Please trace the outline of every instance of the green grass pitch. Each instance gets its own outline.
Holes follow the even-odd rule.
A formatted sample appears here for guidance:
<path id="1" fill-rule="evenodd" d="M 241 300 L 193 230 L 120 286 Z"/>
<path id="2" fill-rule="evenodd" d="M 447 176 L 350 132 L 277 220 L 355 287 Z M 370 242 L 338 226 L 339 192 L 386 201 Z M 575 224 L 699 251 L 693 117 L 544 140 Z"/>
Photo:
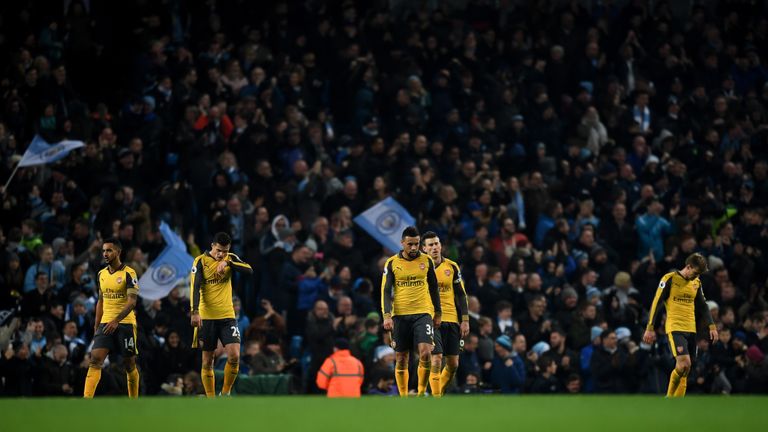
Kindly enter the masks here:
<path id="1" fill-rule="evenodd" d="M 450 430 L 474 432 L 521 431 L 567 431 L 571 432 L 626 431 L 658 432 L 665 431 L 713 431 L 768 430 L 768 397 L 688 397 L 684 399 L 667 400 L 657 396 L 449 396 L 442 399 L 408 399 L 369 397 L 358 400 L 332 400 L 321 397 L 291 396 L 287 397 L 237 397 L 208 400 L 199 398 L 147 397 L 136 400 L 103 397 L 90 400 L 74 399 L 0 399 L 0 428 L 3 432 L 34 431 L 94 430 L 105 432 L 129 431 L 133 432 L 240 431 L 248 430 L 278 432 L 347 431 L 373 432 Z"/>

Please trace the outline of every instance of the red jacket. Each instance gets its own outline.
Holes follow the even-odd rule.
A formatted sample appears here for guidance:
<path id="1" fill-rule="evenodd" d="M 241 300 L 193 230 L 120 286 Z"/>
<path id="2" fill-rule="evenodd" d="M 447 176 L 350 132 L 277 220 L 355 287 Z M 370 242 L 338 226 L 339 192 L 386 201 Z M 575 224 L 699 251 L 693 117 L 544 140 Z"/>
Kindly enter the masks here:
<path id="1" fill-rule="evenodd" d="M 327 358 L 318 372 L 316 380 L 317 386 L 321 389 L 327 390 L 328 397 L 360 397 L 364 374 L 364 369 L 362 363 L 352 355 L 349 350 L 339 350 Z"/>
<path id="2" fill-rule="evenodd" d="M 219 132 L 226 142 L 228 141 L 234 130 L 234 126 L 227 114 L 222 114 L 220 118 Z M 206 114 L 202 114 L 196 121 L 192 128 L 199 131 L 204 129 L 208 126 L 210 119 Z"/>

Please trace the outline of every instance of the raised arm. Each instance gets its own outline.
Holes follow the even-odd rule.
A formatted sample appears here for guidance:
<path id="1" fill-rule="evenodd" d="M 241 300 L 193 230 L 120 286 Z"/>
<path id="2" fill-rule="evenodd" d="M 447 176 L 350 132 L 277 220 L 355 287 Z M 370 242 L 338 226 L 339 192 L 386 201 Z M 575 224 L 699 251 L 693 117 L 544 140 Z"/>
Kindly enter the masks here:
<path id="1" fill-rule="evenodd" d="M 233 272 L 238 272 L 248 274 L 252 274 L 253 270 L 251 266 L 247 263 L 240 259 L 237 255 L 233 253 L 229 253 L 228 256 L 229 260 L 228 261 L 231 268 Z"/>

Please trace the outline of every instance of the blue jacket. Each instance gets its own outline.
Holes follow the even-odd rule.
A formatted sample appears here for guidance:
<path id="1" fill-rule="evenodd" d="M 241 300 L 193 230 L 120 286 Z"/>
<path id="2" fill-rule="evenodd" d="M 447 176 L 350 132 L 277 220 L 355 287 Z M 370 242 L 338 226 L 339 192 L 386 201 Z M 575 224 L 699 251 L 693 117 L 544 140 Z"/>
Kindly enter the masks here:
<path id="1" fill-rule="evenodd" d="M 502 393 L 520 393 L 526 378 L 526 372 L 524 362 L 518 355 L 502 358 L 496 354 L 492 362 L 491 377 L 492 384 L 500 389 Z M 506 366 L 505 363 L 510 357 L 513 361 L 512 366 Z"/>
<path id="2" fill-rule="evenodd" d="M 540 214 L 537 225 L 535 230 L 534 243 L 537 248 L 541 248 L 544 241 L 547 232 L 555 226 L 555 220 L 549 216 L 544 214 Z"/>
<path id="3" fill-rule="evenodd" d="M 24 293 L 25 293 L 35 290 L 35 281 L 38 272 L 48 273 L 49 281 L 53 281 L 54 285 L 54 291 L 57 292 L 67 280 L 66 279 L 66 270 L 63 264 L 60 261 L 56 260 L 49 264 L 38 262 L 31 266 L 26 272 L 24 284 Z"/>
<path id="4" fill-rule="evenodd" d="M 638 259 L 647 256 L 649 250 L 653 250 L 654 258 L 658 261 L 664 258 L 663 236 L 670 234 L 673 230 L 671 223 L 661 216 L 646 214 L 637 218 L 636 223 L 636 227 L 639 239 Z"/>
<path id="5" fill-rule="evenodd" d="M 592 376 L 591 367 L 591 360 L 593 352 L 594 352 L 595 346 L 590 343 L 590 344 L 581 349 L 580 354 L 580 369 L 581 374 L 584 379 L 584 384 L 583 389 L 585 393 L 594 393 L 594 381 Z"/>

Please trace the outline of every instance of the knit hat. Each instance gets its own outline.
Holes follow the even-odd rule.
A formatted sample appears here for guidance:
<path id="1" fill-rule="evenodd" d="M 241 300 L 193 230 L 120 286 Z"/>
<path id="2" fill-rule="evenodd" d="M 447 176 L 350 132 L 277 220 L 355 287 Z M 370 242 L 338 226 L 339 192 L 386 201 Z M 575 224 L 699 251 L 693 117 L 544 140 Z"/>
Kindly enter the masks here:
<path id="1" fill-rule="evenodd" d="M 597 326 L 593 326 L 590 331 L 590 340 L 593 341 L 597 338 L 602 334 L 603 330 L 601 327 Z"/>
<path id="2" fill-rule="evenodd" d="M 765 356 L 757 345 L 752 345 L 746 352 L 746 357 L 754 364 L 760 364 L 764 361 Z"/>
<path id="3" fill-rule="evenodd" d="M 620 341 L 624 339 L 627 339 L 631 337 L 631 331 L 626 327 L 618 327 L 615 332 L 618 340 Z"/>
<path id="4" fill-rule="evenodd" d="M 595 287 L 591 287 L 586 290 L 586 295 L 588 300 L 590 300 L 594 298 L 595 297 L 600 297 L 601 294 L 599 289 Z"/>
<path id="5" fill-rule="evenodd" d="M 544 353 L 549 351 L 550 349 L 550 345 L 543 341 L 541 341 L 537 343 L 532 347 L 532 351 L 536 353 L 539 357 L 540 356 Z"/>
<path id="6" fill-rule="evenodd" d="M 394 349 L 389 346 L 385 345 L 380 345 L 375 348 L 374 353 L 374 361 L 378 362 L 379 361 L 384 357 L 388 355 L 394 355 L 395 353 Z"/>
<path id="7" fill-rule="evenodd" d="M 498 344 L 509 351 L 512 351 L 512 342 L 511 338 L 507 335 L 501 335 L 494 341 Z"/>

